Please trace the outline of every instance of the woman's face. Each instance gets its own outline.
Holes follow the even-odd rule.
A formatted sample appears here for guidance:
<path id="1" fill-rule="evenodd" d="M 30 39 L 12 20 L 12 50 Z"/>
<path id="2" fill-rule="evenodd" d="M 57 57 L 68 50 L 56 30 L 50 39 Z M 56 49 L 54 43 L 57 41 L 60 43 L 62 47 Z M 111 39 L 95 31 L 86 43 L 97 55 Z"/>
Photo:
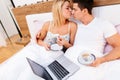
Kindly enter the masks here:
<path id="1" fill-rule="evenodd" d="M 62 7 L 62 11 L 63 15 L 66 19 L 69 19 L 71 16 L 72 15 L 71 10 L 70 4 L 67 0 L 63 5 Z"/>

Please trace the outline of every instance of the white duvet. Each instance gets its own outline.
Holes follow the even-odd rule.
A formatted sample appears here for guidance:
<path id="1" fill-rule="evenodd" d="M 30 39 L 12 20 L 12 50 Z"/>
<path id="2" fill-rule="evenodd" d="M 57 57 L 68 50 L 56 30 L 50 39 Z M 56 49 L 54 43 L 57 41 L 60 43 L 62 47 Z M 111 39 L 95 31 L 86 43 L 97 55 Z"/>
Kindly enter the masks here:
<path id="1" fill-rule="evenodd" d="M 0 80 L 43 80 L 43 79 L 35 75 L 32 71 L 26 59 L 26 57 L 28 57 L 33 60 L 44 66 L 45 66 L 50 62 L 56 57 L 62 54 L 62 53 L 57 54 L 55 53 L 49 53 L 49 51 L 47 52 L 43 51 L 45 50 L 44 48 L 39 46 L 36 44 L 31 44 L 29 45 L 28 45 L 19 52 L 17 53 L 5 62 L 0 65 Z M 117 60 L 109 62 L 104 63 L 97 67 L 90 67 L 83 65 L 82 66 L 79 62 L 78 64 L 77 57 L 78 55 L 80 50 L 77 50 L 80 48 L 76 48 L 72 47 L 66 52 L 65 56 L 67 57 L 74 62 L 80 66 L 80 67 L 79 71 L 78 71 L 69 78 L 67 79 L 70 80 L 81 80 L 79 79 L 86 80 L 120 80 L 120 76 L 119 75 L 120 71 L 119 67 L 120 69 L 120 60 Z M 42 58 L 41 56 L 41 52 L 43 52 L 42 54 Z M 76 54 L 73 53 L 76 52 Z"/>
<path id="2" fill-rule="evenodd" d="M 62 54 L 62 52 L 55 53 L 55 52 L 46 51 L 45 48 L 40 46 L 36 44 L 30 44 L 28 45 L 19 52 L 17 53 L 6 61 L 4 63 L 0 64 L 0 80 L 38 80 L 42 79 L 34 74 L 33 73 L 26 59 L 27 56 L 29 58 L 44 66 L 48 65 L 51 61 L 52 61 L 58 56 Z"/>
<path id="3" fill-rule="evenodd" d="M 69 48 L 66 53 L 65 56 L 67 57 L 75 63 L 79 65 L 80 66 L 80 70 L 76 72 L 73 76 L 72 76 L 67 80 L 81 80 L 79 79 L 84 80 L 120 80 L 120 75 L 119 77 L 120 72 L 120 68 L 119 70 L 120 64 L 120 60 L 116 60 L 104 63 L 97 67 L 92 67 L 84 65 L 79 63 L 78 58 L 79 54 L 83 51 L 82 47 L 81 49 L 80 46 L 76 46 Z M 96 51 L 91 51 L 91 52 L 95 53 L 99 53 Z M 98 56 L 104 56 L 102 55 L 95 55 Z M 89 51 L 90 53 L 90 50 Z"/>

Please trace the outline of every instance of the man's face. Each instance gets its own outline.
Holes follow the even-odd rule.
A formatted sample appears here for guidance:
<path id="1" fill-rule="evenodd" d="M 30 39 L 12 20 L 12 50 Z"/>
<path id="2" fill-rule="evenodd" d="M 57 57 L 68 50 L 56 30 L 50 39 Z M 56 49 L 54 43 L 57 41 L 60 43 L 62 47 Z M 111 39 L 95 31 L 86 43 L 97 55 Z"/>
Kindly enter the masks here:
<path id="1" fill-rule="evenodd" d="M 83 11 L 79 8 L 77 3 L 73 3 L 73 8 L 72 13 L 74 18 L 78 20 L 81 20 L 83 16 Z"/>

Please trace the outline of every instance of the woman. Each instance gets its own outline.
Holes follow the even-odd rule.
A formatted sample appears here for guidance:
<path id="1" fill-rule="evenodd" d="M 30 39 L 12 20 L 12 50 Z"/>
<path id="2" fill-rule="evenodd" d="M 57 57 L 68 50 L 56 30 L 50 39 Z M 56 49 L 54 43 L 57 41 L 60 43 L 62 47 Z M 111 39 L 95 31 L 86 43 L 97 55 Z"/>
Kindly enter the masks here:
<path id="1" fill-rule="evenodd" d="M 41 31 L 39 35 L 37 43 L 42 46 L 44 46 L 46 50 L 50 50 L 50 45 L 56 43 L 61 46 L 64 46 L 64 48 L 68 48 L 72 46 L 74 41 L 75 36 L 77 27 L 76 28 L 76 24 L 70 21 L 69 20 L 70 16 L 71 18 L 71 7 L 70 0 L 55 0 L 53 4 L 52 10 L 53 16 L 53 20 L 51 21 L 46 22 L 43 26 Z"/>
<path id="2" fill-rule="evenodd" d="M 69 0 L 55 0 L 53 4 L 52 13 L 53 11 L 53 20 L 51 21 L 46 22 L 43 26 L 39 36 L 38 42 L 37 43 L 39 44 L 32 44 L 28 46 L 27 46 L 22 50 L 18 53 L 12 57 L 0 68 L 2 71 L 0 73 L 0 79 L 5 80 L 41 80 L 40 77 L 39 77 L 34 74 L 33 73 L 26 59 L 26 57 L 31 59 L 40 64 L 44 66 L 52 60 L 50 59 L 56 58 L 53 56 L 59 56 L 59 54 L 55 51 L 51 51 L 50 48 L 49 40 L 50 38 L 55 36 L 57 37 L 57 41 L 56 39 L 57 44 L 66 47 L 64 48 L 68 48 L 73 45 L 74 39 L 76 32 L 76 28 L 77 30 L 76 24 L 68 20 L 71 16 L 71 4 Z M 8 77 L 8 73 L 10 73 L 9 75 Z M 56 53 L 55 55 L 53 54 Z M 17 73 L 14 73 L 15 72 Z"/>

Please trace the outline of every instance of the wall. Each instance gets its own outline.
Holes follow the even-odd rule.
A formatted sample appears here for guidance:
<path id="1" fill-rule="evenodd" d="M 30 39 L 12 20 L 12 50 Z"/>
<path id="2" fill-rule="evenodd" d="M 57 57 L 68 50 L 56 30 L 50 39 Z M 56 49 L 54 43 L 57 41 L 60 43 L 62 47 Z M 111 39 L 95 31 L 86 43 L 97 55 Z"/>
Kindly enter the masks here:
<path id="1" fill-rule="evenodd" d="M 6 46 L 6 41 L 5 41 L 5 38 L 2 31 L 0 31 L 0 48 L 1 46 Z M 0 28 L 2 28 L 2 25 L 0 24 Z M 1 30 L 1 29 L 0 29 Z"/>
<path id="2" fill-rule="evenodd" d="M 12 6 L 9 0 L 0 0 L 0 19 L 2 22 L 9 36 L 11 36 L 15 34 L 18 34 L 16 27 L 12 19 L 8 10 L 7 6 L 12 7 Z M 1 26 L 0 27 L 0 31 L 3 32 L 4 38 L 6 38 L 7 37 L 3 30 Z"/>
<path id="3" fill-rule="evenodd" d="M 93 9 L 93 13 L 94 15 L 103 19 L 109 20 L 109 21 L 115 25 L 116 25 L 120 24 L 120 15 L 119 17 L 120 13 L 120 4 L 115 4 L 117 5 L 112 5 L 106 6 L 96 7 Z"/>

